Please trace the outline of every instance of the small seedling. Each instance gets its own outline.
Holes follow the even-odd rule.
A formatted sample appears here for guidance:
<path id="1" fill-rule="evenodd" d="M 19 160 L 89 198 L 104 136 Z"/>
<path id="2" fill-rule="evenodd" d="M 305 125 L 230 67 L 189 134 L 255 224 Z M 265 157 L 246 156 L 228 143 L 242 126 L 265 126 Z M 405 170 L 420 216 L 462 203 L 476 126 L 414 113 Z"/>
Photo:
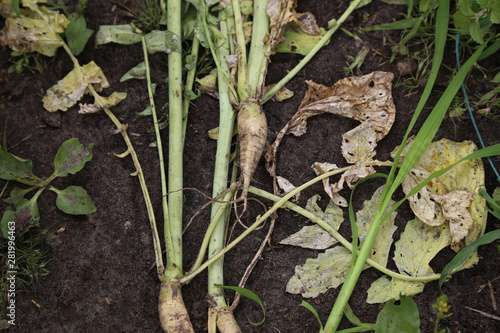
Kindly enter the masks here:
<path id="1" fill-rule="evenodd" d="M 437 298 L 435 303 L 431 306 L 436 312 L 436 319 L 431 321 L 435 323 L 434 332 L 435 333 L 442 333 L 449 332 L 449 329 L 446 328 L 439 330 L 439 324 L 440 320 L 449 317 L 453 315 L 452 313 L 448 313 L 449 310 L 451 306 L 447 302 L 448 298 L 447 295 L 442 295 Z"/>
<path id="2" fill-rule="evenodd" d="M 49 184 L 56 178 L 61 177 L 65 177 L 69 174 L 74 174 L 81 170 L 87 162 L 92 159 L 92 143 L 87 145 L 80 144 L 78 138 L 74 138 L 64 142 L 59 149 L 54 160 L 54 172 L 51 176 L 44 180 L 33 174 L 32 169 L 32 161 L 27 159 L 23 159 L 6 151 L 5 147 L 0 147 L 0 179 L 11 181 L 15 181 L 29 186 L 28 188 L 24 188 L 16 186 L 12 190 L 9 197 L 3 201 L 13 206 L 4 212 L 4 217 L 10 214 L 16 220 L 17 228 L 23 229 L 33 222 L 37 223 L 40 218 L 37 204 L 37 200 L 41 193 L 47 188 L 57 194 L 56 204 L 59 209 L 65 213 L 75 215 L 90 214 L 96 211 L 96 207 L 92 202 L 86 191 L 81 186 L 70 186 L 62 190 L 59 190 Z M 7 223 L 13 219 L 2 218 L 2 232 L 4 237 L 7 237 Z M 36 193 L 29 199 L 25 198 L 26 194 L 36 189 Z"/>

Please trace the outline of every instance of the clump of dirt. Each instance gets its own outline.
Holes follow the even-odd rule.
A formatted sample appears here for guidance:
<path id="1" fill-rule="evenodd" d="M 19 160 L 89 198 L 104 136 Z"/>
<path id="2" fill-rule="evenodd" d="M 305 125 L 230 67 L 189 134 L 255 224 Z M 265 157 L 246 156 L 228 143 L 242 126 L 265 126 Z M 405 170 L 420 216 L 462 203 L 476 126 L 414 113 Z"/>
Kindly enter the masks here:
<path id="1" fill-rule="evenodd" d="M 81 116 L 74 108 L 62 114 L 59 128 L 46 120 L 41 100 L 46 90 L 71 70 L 71 60 L 60 50 L 54 59 L 44 58 L 44 73 L 25 71 L 20 75 L 8 75 L 9 50 L 1 49 L 0 124 L 7 124 L 7 142 L 13 154 L 33 160 L 35 174 L 48 177 L 53 171 L 52 159 L 62 142 L 75 136 L 83 143 L 94 143 L 94 158 L 77 174 L 56 181 L 59 187 L 78 185 L 85 187 L 98 209 L 96 213 L 83 217 L 66 216 L 55 207 L 55 194 L 48 193 L 39 199 L 40 225 L 54 233 L 64 226 L 65 231 L 52 242 L 52 258 L 47 267 L 50 271 L 31 291 L 18 293 L 16 300 L 16 325 L 9 329 L 13 332 L 162 332 L 156 310 L 160 283 L 153 268 L 154 253 L 147 215 L 138 180 L 130 175 L 134 168 L 130 158 L 120 159 L 114 155 L 127 149 L 121 137 L 112 134 L 113 126 L 104 113 Z M 281 210 L 272 239 L 246 285 L 263 300 L 266 310 L 266 322 L 259 326 L 252 326 L 246 317 L 256 322 L 261 316 L 260 307 L 247 299 L 240 303 L 235 314 L 244 332 L 315 332 L 320 328 L 313 315 L 300 305 L 302 297 L 285 293 L 285 285 L 294 273 L 294 267 L 317 255 L 316 251 L 278 245 L 279 241 L 300 229 L 308 221 L 292 212 Z M 442 293 L 448 294 L 453 316 L 441 322 L 453 332 L 494 332 L 500 329 L 498 321 L 473 312 L 470 308 L 498 315 L 495 299 L 499 293 L 498 266 L 499 252 L 494 243 L 478 249 L 482 260 L 474 268 L 457 273 L 440 291 L 437 282 L 427 284 L 423 293 L 413 297 L 420 311 L 422 333 L 432 331 L 434 314 L 431 306 Z M 157 216 L 161 222 L 160 180 L 156 148 L 148 146 L 155 140 L 150 118 L 136 115 L 148 105 L 146 82 L 135 80 L 119 82 L 121 76 L 142 60 L 142 50 L 136 46 L 107 45 L 93 48 L 91 42 L 78 58 L 83 65 L 92 60 L 102 68 L 111 86 L 107 92 L 124 91 L 129 97 L 113 109 L 121 122 L 130 125 L 128 130 L 144 170 Z M 280 147 L 277 158 L 279 174 L 299 185 L 315 176 L 310 166 L 317 161 L 327 161 L 342 166 L 346 164 L 340 151 L 341 135 L 357 125 L 355 120 L 325 114 L 308 120 L 308 134 L 301 137 L 287 137 Z M 307 89 L 306 79 L 329 86 L 344 77 L 347 55 L 355 56 L 362 47 L 339 30 L 330 42 L 286 87 L 295 93 L 294 97 L 280 103 L 269 102 L 264 107 L 268 120 L 271 139 L 295 113 Z M 190 110 L 185 150 L 185 185 L 210 194 L 216 143 L 207 137 L 207 131 L 217 126 L 218 101 L 204 95 L 194 101 Z M 395 74 L 393 96 L 397 112 L 394 126 L 387 136 L 378 143 L 378 160 L 389 159 L 389 153 L 401 141 L 418 102 L 421 90 L 410 92 L 404 85 L 396 64 L 388 62 L 391 45 L 385 45 L 383 32 L 362 33 L 365 45 L 371 49 L 361 70 L 364 75 L 377 69 Z M 227 285 L 236 285 L 267 232 L 267 227 L 254 233 L 225 256 L 225 279 Z M 196 332 L 205 332 L 207 323 L 206 272 L 182 289 Z M 362 322 L 374 322 L 383 305 L 369 305 L 365 303 L 367 288 L 382 274 L 372 269 L 363 273 L 349 303 Z M 343 28 L 354 31 L 364 24 L 364 17 L 374 18 L 374 23 L 384 23 L 400 17 L 407 9 L 376 2 L 356 11 Z M 97 30 L 99 25 L 127 23 L 128 19 L 115 11 L 112 2 L 89 0 L 86 12 L 89 28 Z M 208 211 L 200 215 L 184 235 L 185 271 L 193 263 L 209 220 Z M 342 13 L 348 2 L 310 1 L 300 2 L 298 12 L 312 11 L 321 27 Z M 478 141 L 470 120 L 465 117 L 460 119 L 445 119 L 437 137 L 458 141 L 467 140 Z M 267 80 L 269 84 L 275 83 L 297 64 L 301 55 L 279 54 L 272 57 Z M 169 102 L 164 79 L 167 75 L 164 55 L 155 55 L 151 57 L 153 80 L 158 84 L 156 105 L 161 106 Z M 308 299 L 324 322 L 340 290 L 330 290 L 315 299 Z M 490 145 L 498 142 L 498 123 L 476 116 L 485 144 Z M 207 200 L 195 191 L 186 191 L 184 215 L 187 221 Z M 357 190 L 354 206 L 357 210 L 382 182 L 373 180 Z M 254 176 L 254 185 L 272 192 L 272 180 L 261 162 Z M 299 204 L 303 206 L 308 197 L 322 193 L 322 208 L 328 204 L 320 183 L 304 191 Z M 249 207 L 242 220 L 249 225 L 263 210 L 257 203 L 249 201 Z M 448 249 L 430 264 L 439 272 L 453 256 L 454 252 Z M 399 210 L 396 224 L 401 228 L 412 215 L 407 204 Z M 489 165 L 485 163 L 487 191 L 491 192 L 498 184 Z M 437 87 L 433 95 L 434 103 L 445 87 Z M 495 220 L 489 219 L 487 231 L 497 228 Z M 349 235 L 349 225 L 344 225 L 339 232 Z M 347 328 L 351 325 L 344 318 L 340 328 Z M 497 60 L 487 65 L 493 69 L 499 65 Z M 235 226 L 236 235 L 244 229 L 240 226 Z M 492 161 L 499 167 L 500 161 L 496 156 Z"/>

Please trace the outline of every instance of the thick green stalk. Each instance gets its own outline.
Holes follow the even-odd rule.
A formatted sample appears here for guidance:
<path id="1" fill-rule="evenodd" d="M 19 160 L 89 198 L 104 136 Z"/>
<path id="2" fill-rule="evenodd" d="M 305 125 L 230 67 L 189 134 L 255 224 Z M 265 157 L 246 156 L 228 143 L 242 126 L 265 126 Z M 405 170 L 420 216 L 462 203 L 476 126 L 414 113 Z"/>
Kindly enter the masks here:
<path id="1" fill-rule="evenodd" d="M 158 121 L 152 88 L 151 81 L 149 62 L 148 56 L 147 47 L 144 35 L 142 37 L 142 42 L 145 65 L 149 100 L 152 112 L 153 122 L 155 131 L 158 153 L 159 157 L 160 173 L 161 182 L 162 200 L 162 204 L 164 220 L 164 224 L 168 225 L 169 212 L 168 208 L 167 197 L 167 188 L 166 181 L 165 166 L 163 152 L 163 148 Z M 173 246 L 171 237 L 166 237 L 166 246 L 167 258 L 173 258 Z M 157 235 L 157 230 L 155 230 L 155 234 Z M 165 231 L 169 233 L 169 230 Z"/>
<path id="2" fill-rule="evenodd" d="M 220 109 L 219 128 L 219 135 L 217 141 L 217 147 L 215 163 L 213 189 L 213 197 L 217 197 L 217 195 L 226 189 L 228 184 L 228 173 L 230 162 L 229 158 L 231 149 L 233 130 L 235 119 L 235 112 L 232 107 L 230 100 L 230 92 L 229 87 L 222 75 L 218 75 L 219 109 Z M 215 286 L 215 284 L 223 284 L 223 256 L 208 267 L 208 289 L 211 306 L 219 310 L 227 309 L 223 291 L 221 288 Z M 226 205 L 225 213 L 220 216 L 216 225 L 210 237 L 209 250 L 209 258 L 220 251 L 224 248 L 227 213 L 229 212 Z M 224 43 L 218 42 L 217 55 L 221 65 L 218 71 L 223 71 L 225 76 L 229 77 L 229 67 L 225 59 L 229 54 L 229 40 L 227 30 L 227 25 L 225 20 L 220 20 L 220 31 L 224 39 Z M 211 219 L 214 218 L 222 203 L 213 202 L 212 206 L 211 215 Z"/>
<path id="3" fill-rule="evenodd" d="M 291 80 L 316 54 L 330 39 L 334 33 L 352 13 L 359 5 L 362 0 L 353 0 L 349 6 L 343 14 L 334 24 L 330 29 L 305 57 L 282 79 L 271 89 L 266 93 L 263 100 L 260 104 L 263 104 L 271 98 Z"/>
<path id="4" fill-rule="evenodd" d="M 178 277 L 182 275 L 182 216 L 183 194 L 181 190 L 183 187 L 183 114 L 182 91 L 182 69 L 181 38 L 182 34 L 181 27 L 181 0 L 169 0 L 167 3 L 167 24 L 168 30 L 174 34 L 174 39 L 177 38 L 178 46 L 172 49 L 179 51 L 173 51 L 168 55 L 169 113 L 169 152 L 168 175 L 168 190 L 172 193 L 168 196 L 169 214 L 168 224 L 165 227 L 165 232 L 166 242 L 172 241 L 173 251 L 172 258 L 167 258 L 167 265 L 165 273 L 167 277 Z M 166 238 L 171 236 L 171 241 Z"/>
<path id="5" fill-rule="evenodd" d="M 259 82 L 261 82 L 261 69 L 266 58 L 265 51 L 265 46 L 263 42 L 266 35 L 269 31 L 269 17 L 266 12 L 267 0 L 254 0 L 254 6 L 253 15 L 252 38 L 249 52 L 248 65 L 248 83 L 250 90 L 251 96 L 256 98 Z"/>

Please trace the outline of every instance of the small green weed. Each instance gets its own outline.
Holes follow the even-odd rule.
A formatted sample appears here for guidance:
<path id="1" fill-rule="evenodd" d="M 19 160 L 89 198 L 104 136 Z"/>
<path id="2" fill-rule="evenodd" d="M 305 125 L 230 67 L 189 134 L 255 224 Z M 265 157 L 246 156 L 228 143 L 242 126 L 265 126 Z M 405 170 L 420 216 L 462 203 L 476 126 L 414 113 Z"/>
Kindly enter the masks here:
<path id="1" fill-rule="evenodd" d="M 437 298 L 435 303 L 431 306 L 436 312 L 436 319 L 431 321 L 435 323 L 434 332 L 435 333 L 443 333 L 450 332 L 448 328 L 446 328 L 439 330 L 439 322 L 443 319 L 451 316 L 454 314 L 448 312 L 451 306 L 447 303 L 448 299 L 447 295 L 443 294 Z"/>
<path id="2" fill-rule="evenodd" d="M 27 188 L 15 187 L 11 190 L 10 196 L 3 201 L 12 206 L 3 213 L 1 228 L 4 237 L 8 238 L 8 222 L 15 220 L 18 228 L 22 230 L 29 226 L 31 222 L 37 223 L 40 218 L 37 204 L 37 200 L 41 193 L 47 188 L 57 194 L 56 205 L 64 213 L 75 215 L 95 213 L 96 208 L 85 190 L 78 186 L 70 186 L 63 190 L 59 190 L 49 184 L 56 178 L 65 177 L 69 174 L 74 174 L 81 170 L 87 162 L 92 159 L 92 144 L 86 145 L 80 144 L 77 137 L 64 142 L 59 149 L 54 160 L 54 172 L 51 176 L 44 180 L 33 174 L 31 160 L 23 159 L 7 152 L 5 148 L 0 147 L 0 178 L 9 181 L 13 181 L 30 186 Z M 29 199 L 24 198 L 27 194 L 36 189 L 36 193 Z"/>
<path id="3" fill-rule="evenodd" d="M 39 58 L 39 54 L 28 54 L 12 51 L 11 53 L 11 57 L 9 60 L 12 64 L 8 69 L 8 74 L 15 73 L 20 74 L 26 69 L 33 73 L 36 71 L 42 74 L 46 66 L 45 62 Z"/>

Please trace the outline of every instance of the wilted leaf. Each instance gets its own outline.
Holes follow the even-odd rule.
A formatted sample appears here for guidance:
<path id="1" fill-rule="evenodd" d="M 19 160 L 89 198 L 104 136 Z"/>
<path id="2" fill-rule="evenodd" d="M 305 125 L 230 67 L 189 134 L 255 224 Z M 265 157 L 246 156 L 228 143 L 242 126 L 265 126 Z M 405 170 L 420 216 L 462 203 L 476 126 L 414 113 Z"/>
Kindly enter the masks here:
<path id="1" fill-rule="evenodd" d="M 123 82 L 130 79 L 145 79 L 146 77 L 146 73 L 145 62 L 141 62 L 133 68 L 131 69 L 121 77 L 120 82 Z"/>
<path id="2" fill-rule="evenodd" d="M 65 111 L 76 104 L 82 97 L 85 93 L 89 93 L 88 86 L 91 83 L 96 91 L 100 91 L 104 88 L 109 87 L 109 84 L 101 69 L 92 61 L 91 62 L 81 67 L 83 69 L 75 68 L 67 75 L 55 85 L 48 89 L 46 94 L 42 100 L 44 103 L 44 108 L 51 112 L 55 112 L 59 110 Z"/>
<path id="3" fill-rule="evenodd" d="M 344 282 L 351 265 L 352 257 L 350 251 L 341 246 L 334 247 L 336 248 L 326 250 L 324 254 L 319 254 L 316 259 L 309 258 L 304 265 L 299 265 L 295 267 L 295 274 L 288 283 L 286 291 L 290 293 L 301 293 L 303 297 L 315 297 L 331 288 L 335 288 Z M 390 248 L 392 243 L 392 235 L 396 229 L 394 226 L 395 213 L 393 213 L 383 225 L 377 235 L 370 254 L 369 258 L 384 266 L 386 265 Z M 378 189 L 370 200 L 365 201 L 363 209 L 357 212 L 357 225 L 358 225 L 361 243 L 364 239 L 380 202 L 383 187 Z M 387 212 L 394 206 L 395 202 L 391 200 L 386 211 Z M 365 269 L 371 267 L 366 264 Z"/>
<path id="4" fill-rule="evenodd" d="M 315 225 L 305 226 L 299 231 L 291 235 L 280 242 L 280 244 L 297 246 L 314 249 L 321 250 L 325 249 L 337 243 L 337 240 L 322 228 L 318 225 L 314 224 Z M 324 212 L 321 209 L 317 204 L 317 200 L 321 198 L 318 194 L 309 199 L 305 208 L 307 210 L 313 213 L 337 230 L 339 229 L 341 224 L 344 220 L 342 210 L 330 201 Z"/>
<path id="5" fill-rule="evenodd" d="M 294 95 L 293 91 L 290 90 L 285 87 L 283 87 L 270 99 L 275 102 L 280 102 L 282 101 L 290 98 Z M 275 84 L 271 84 L 271 85 L 266 86 L 264 90 L 265 92 L 266 93 L 275 86 Z"/>
<path id="6" fill-rule="evenodd" d="M 312 35 L 305 32 L 295 23 L 291 23 L 286 26 L 285 35 L 285 40 L 276 46 L 276 52 L 281 53 L 294 53 L 303 55 L 307 55 L 311 50 L 322 38 L 327 32 L 322 28 L 319 29 L 320 33 L 316 35 Z"/>
<path id="7" fill-rule="evenodd" d="M 400 273 L 415 277 L 421 277 L 434 274 L 434 272 L 429 265 L 430 261 L 445 247 L 451 243 L 451 237 L 449 227 L 445 225 L 433 227 L 427 225 L 417 219 L 408 222 L 405 229 L 400 238 L 395 244 L 394 260 Z M 414 295 L 423 291 L 424 287 L 424 282 L 410 282 L 392 278 L 391 280 L 384 276 L 373 283 L 368 292 L 367 303 L 382 303 L 390 299 L 399 299 L 400 294 L 408 296 Z"/>
<path id="8" fill-rule="evenodd" d="M 364 122 L 368 119 L 377 134 L 376 141 L 378 141 L 388 133 L 395 119 L 395 107 L 391 96 L 393 74 L 385 72 L 374 72 L 361 77 L 350 77 L 339 81 L 330 88 L 308 81 L 309 88 L 297 112 L 278 134 L 275 141 L 265 155 L 267 171 L 273 176 L 276 169 L 275 164 L 275 157 L 279 146 L 285 135 L 290 134 L 301 136 L 307 132 L 307 118 L 325 113 L 330 113 L 355 119 Z"/>
<path id="9" fill-rule="evenodd" d="M 79 186 L 70 186 L 63 190 L 59 190 L 53 187 L 49 188 L 53 191 L 57 193 L 56 206 L 62 211 L 67 214 L 76 215 L 85 215 L 90 214 L 96 211 L 96 208 L 87 193 L 86 190 Z"/>
<path id="10" fill-rule="evenodd" d="M 101 25 L 96 35 L 96 46 L 105 44 L 110 43 L 115 43 L 128 45 L 137 43 L 141 41 L 141 31 L 132 24 L 128 24 L 124 25 Z"/>
<path id="11" fill-rule="evenodd" d="M 110 108 L 116 105 L 120 102 L 127 97 L 127 94 L 122 92 L 114 92 L 108 97 L 99 96 L 99 100 L 96 100 L 94 104 L 80 104 L 80 108 L 79 113 L 84 114 L 95 113 L 105 108 Z"/>
<path id="12" fill-rule="evenodd" d="M 79 139 L 77 138 L 73 138 L 64 142 L 59 149 L 55 157 L 54 162 L 54 174 L 58 177 L 64 177 L 70 174 L 74 174 L 81 170 L 87 162 L 91 160 L 93 156 L 92 151 L 93 143 L 86 145 L 80 144 Z"/>
<path id="13" fill-rule="evenodd" d="M 367 120 L 352 130 L 342 135 L 343 140 L 342 143 L 342 153 L 347 162 L 353 164 L 360 162 L 366 162 L 373 161 L 373 157 L 376 155 L 375 149 L 377 145 L 376 134 L 369 120 Z"/>
<path id="14" fill-rule="evenodd" d="M 166 30 L 158 31 L 160 30 L 154 30 L 145 36 L 147 48 L 148 52 L 153 53 L 159 52 L 163 52 L 168 54 L 174 52 L 182 52 L 180 37 L 170 31 Z"/>
<path id="15" fill-rule="evenodd" d="M 286 179 L 280 176 L 277 177 L 277 181 L 279 188 L 283 191 L 283 195 L 285 195 L 297 188 Z M 299 192 L 295 195 L 294 200 L 297 201 L 298 201 L 300 197 L 300 192 Z"/>
<path id="16" fill-rule="evenodd" d="M 199 85 L 199 87 L 198 87 L 201 92 L 206 93 L 217 98 L 218 98 L 217 81 L 217 69 L 214 69 L 207 75 L 201 78 L 196 80 Z"/>
<path id="17" fill-rule="evenodd" d="M 45 6 L 38 7 L 34 2 L 29 6 L 36 6 L 45 18 L 40 17 L 38 13 L 28 9 L 23 10 L 21 17 L 9 17 L 5 22 L 5 27 L 0 32 L 0 44 L 9 46 L 13 50 L 17 52 L 27 53 L 32 52 L 38 52 L 47 56 L 53 56 L 58 48 L 63 45 L 63 41 L 58 34 L 63 32 L 70 22 L 64 15 L 57 12 L 48 10 Z"/>
<path id="18" fill-rule="evenodd" d="M 437 178 L 444 186 L 448 192 L 459 190 L 468 192 L 472 194 L 474 198 L 468 210 L 474 222 L 466 237 L 466 241 L 451 246 L 456 252 L 479 237 L 484 231 L 486 224 L 487 213 L 485 199 L 477 193 L 480 188 L 484 188 L 484 169 L 482 159 L 475 159 L 473 160 L 468 160 L 459 164 L 443 175 Z M 476 146 L 472 141 L 454 142 L 447 139 L 443 139 L 439 141 L 431 143 L 415 167 L 432 173 L 442 169 L 456 162 L 477 150 Z M 471 260 L 471 264 L 478 259 L 475 253 Z M 412 146 L 410 141 L 408 146 Z"/>
<path id="19" fill-rule="evenodd" d="M 452 246 L 454 246 L 468 235 L 469 230 L 473 225 L 473 221 L 469 212 L 467 209 L 474 198 L 468 191 L 457 191 L 459 190 L 442 195 L 433 195 L 431 196 L 434 201 L 441 205 L 444 218 L 449 221 L 449 226 L 452 237 Z"/>
<path id="20" fill-rule="evenodd" d="M 432 199 L 432 194 L 437 194 L 441 195 L 446 193 L 447 191 L 443 184 L 438 179 L 434 179 L 430 182 L 416 194 L 408 198 L 410 206 L 415 215 L 423 222 L 431 226 L 439 226 L 445 222 L 442 212 L 441 206 Z M 402 188 L 405 194 L 407 194 L 417 185 L 426 179 L 431 174 L 428 172 L 414 167 L 402 182 Z"/>

